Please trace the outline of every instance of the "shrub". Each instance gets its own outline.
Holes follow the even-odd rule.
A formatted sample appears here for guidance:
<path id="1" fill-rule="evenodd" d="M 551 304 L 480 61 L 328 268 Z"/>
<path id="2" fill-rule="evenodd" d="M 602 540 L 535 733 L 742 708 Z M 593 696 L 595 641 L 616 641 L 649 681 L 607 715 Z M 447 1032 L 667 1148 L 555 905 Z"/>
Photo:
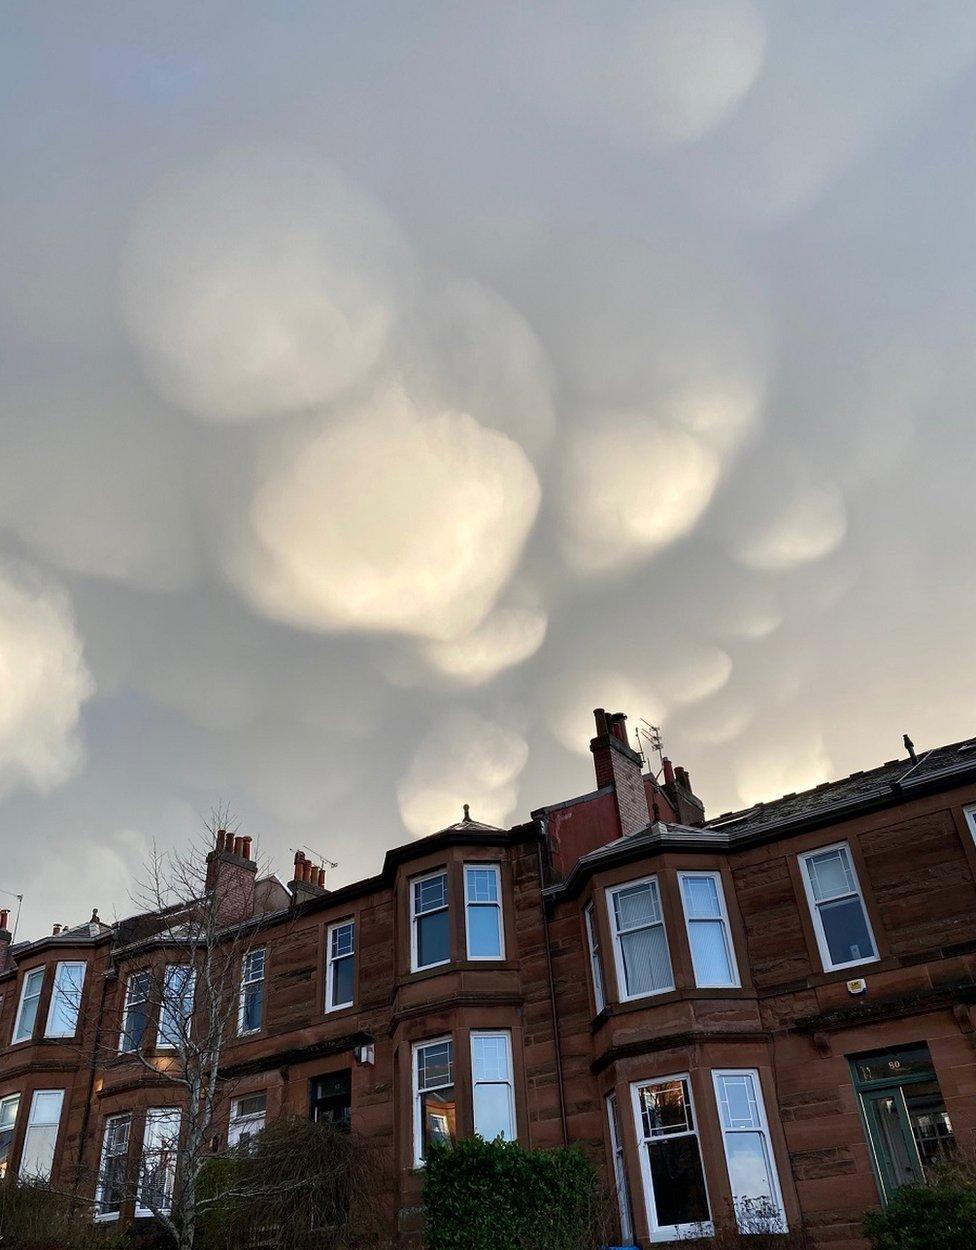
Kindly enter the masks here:
<path id="1" fill-rule="evenodd" d="M 909 1184 L 898 1189 L 884 1210 L 871 1212 L 864 1217 L 864 1231 L 871 1243 L 872 1250 L 972 1250 L 976 1243 L 976 1182 L 958 1167 L 945 1167 L 938 1170 L 927 1184 Z"/>
<path id="2" fill-rule="evenodd" d="M 122 1245 L 122 1238 L 116 1229 L 93 1224 L 91 1205 L 34 1184 L 24 1184 L 8 1179 L 0 1184 L 0 1248 L 15 1250 L 114 1250 Z"/>
<path id="3" fill-rule="evenodd" d="M 487 1142 L 476 1136 L 449 1146 L 432 1144 L 427 1161 L 424 1190 L 427 1250 L 588 1250 L 606 1241 L 606 1205 L 599 1195 L 596 1174 L 583 1152 L 577 1147 L 527 1151 L 514 1142 Z"/>

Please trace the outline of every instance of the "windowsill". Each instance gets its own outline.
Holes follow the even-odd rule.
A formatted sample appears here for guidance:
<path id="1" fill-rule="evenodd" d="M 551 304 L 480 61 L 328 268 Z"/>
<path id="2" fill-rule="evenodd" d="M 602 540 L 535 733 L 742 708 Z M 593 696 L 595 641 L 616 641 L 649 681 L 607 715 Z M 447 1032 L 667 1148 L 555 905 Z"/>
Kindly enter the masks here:
<path id="1" fill-rule="evenodd" d="M 325 1008 L 323 1015 L 326 1021 L 336 1018 L 343 1018 L 358 1011 L 355 1001 L 350 1003 Z"/>
<path id="2" fill-rule="evenodd" d="M 855 969 L 871 967 L 882 962 L 881 957 L 876 955 L 872 958 L 834 966 L 822 968 L 824 975 L 830 975 L 842 973 L 846 974 Z M 851 979 L 849 976 L 845 979 Z"/>
<path id="3" fill-rule="evenodd" d="M 92 1218 L 94 1223 L 110 1223 L 118 1221 L 120 1217 L 120 1212 L 99 1213 L 94 1214 Z"/>

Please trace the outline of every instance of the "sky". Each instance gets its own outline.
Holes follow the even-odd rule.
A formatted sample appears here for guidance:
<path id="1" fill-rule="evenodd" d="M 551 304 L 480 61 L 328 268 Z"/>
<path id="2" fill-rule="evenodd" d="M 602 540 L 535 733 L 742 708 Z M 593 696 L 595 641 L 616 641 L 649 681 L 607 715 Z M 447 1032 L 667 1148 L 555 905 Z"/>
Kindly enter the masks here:
<path id="1" fill-rule="evenodd" d="M 0 889 L 25 896 L 18 937 L 39 937 L 54 924 L 125 915 L 150 849 L 187 846 L 215 806 L 227 806 L 284 879 L 299 846 L 334 861 L 333 886 L 378 871 L 384 850 L 471 815 L 501 825 L 592 787 L 592 708 L 601 705 L 657 727 L 713 815 L 899 757 L 906 730 L 919 750 L 976 734 L 974 408 L 976 396 L 976 7 L 970 1 L 716 0 L 283 3 L 7 0 L 0 51 Z"/>

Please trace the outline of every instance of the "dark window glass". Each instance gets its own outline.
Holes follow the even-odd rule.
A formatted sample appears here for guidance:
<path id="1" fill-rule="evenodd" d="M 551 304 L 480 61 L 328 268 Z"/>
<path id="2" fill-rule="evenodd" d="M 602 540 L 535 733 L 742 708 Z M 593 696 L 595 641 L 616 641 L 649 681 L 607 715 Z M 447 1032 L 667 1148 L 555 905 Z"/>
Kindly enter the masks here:
<path id="1" fill-rule="evenodd" d="M 820 908 L 826 939 L 832 963 L 839 964 L 872 958 L 875 954 L 874 946 L 867 926 L 863 904 L 859 897 L 821 904 Z"/>
<path id="2" fill-rule="evenodd" d="M 417 917 L 417 967 L 425 967 L 437 963 L 446 962 L 449 958 L 449 914 L 446 910 Z"/>
<path id="3" fill-rule="evenodd" d="M 346 957 L 335 962 L 333 970 L 333 1005 L 351 1003 L 354 998 L 354 957 Z"/>
<path id="4" fill-rule="evenodd" d="M 657 1219 L 661 1226 L 707 1223 L 710 1217 L 697 1138 L 693 1136 L 664 1137 L 648 1144 L 649 1157 Z"/>
<path id="5" fill-rule="evenodd" d="M 349 1130 L 351 1122 L 351 1070 L 346 1069 L 311 1080 L 310 1116 L 313 1121 L 330 1124 L 345 1131 Z"/>
<path id="6" fill-rule="evenodd" d="M 863 1082 L 873 1081 L 898 1082 L 908 1076 L 930 1075 L 934 1072 L 930 1053 L 926 1045 L 917 1045 L 910 1047 L 896 1048 L 857 1058 L 854 1062 L 858 1079 Z"/>

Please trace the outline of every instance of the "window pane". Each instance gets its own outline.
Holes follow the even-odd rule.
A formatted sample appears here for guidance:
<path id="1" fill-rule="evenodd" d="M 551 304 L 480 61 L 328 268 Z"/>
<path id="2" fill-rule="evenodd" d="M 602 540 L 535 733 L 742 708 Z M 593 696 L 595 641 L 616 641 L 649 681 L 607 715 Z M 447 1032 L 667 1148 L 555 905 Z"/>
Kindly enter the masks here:
<path id="1" fill-rule="evenodd" d="M 336 961 L 333 965 L 332 974 L 332 1006 L 350 1003 L 354 1000 L 354 960 L 351 956 Z"/>
<path id="2" fill-rule="evenodd" d="M 47 1035 L 53 1037 L 72 1037 L 76 1031 L 86 966 L 82 963 L 62 963 L 57 966 L 55 985 L 52 997 L 47 1027 Z"/>
<path id="3" fill-rule="evenodd" d="M 335 927 L 331 932 L 331 954 L 333 958 L 340 958 L 347 955 L 351 955 L 354 951 L 354 924 L 351 923 Z"/>
<path id="4" fill-rule="evenodd" d="M 643 1132 L 645 1136 L 657 1136 L 692 1131 L 694 1126 L 684 1080 L 677 1080 L 646 1087 L 640 1090 Z"/>
<path id="5" fill-rule="evenodd" d="M 819 909 L 831 962 L 837 964 L 872 958 L 875 954 L 874 946 L 869 933 L 862 903 L 859 896 L 819 905 Z"/>
<path id="6" fill-rule="evenodd" d="M 501 957 L 500 908 L 494 905 L 469 905 L 467 910 L 469 954 L 473 957 Z"/>
<path id="7" fill-rule="evenodd" d="M 468 902 L 498 902 L 498 874 L 494 868 L 469 868 L 465 870 L 466 876 L 467 896 Z"/>
<path id="8" fill-rule="evenodd" d="M 660 918 L 656 895 L 653 885 L 648 882 L 643 884 L 618 890 L 613 896 L 618 929 L 626 929 L 657 922 Z"/>
<path id="9" fill-rule="evenodd" d="M 417 918 L 417 966 L 423 967 L 449 960 L 449 912 L 444 910 L 428 915 L 423 915 Z"/>
<path id="10" fill-rule="evenodd" d="M 507 1140 L 514 1140 L 515 1134 L 511 1119 L 511 1104 L 510 1087 L 506 1084 L 497 1083 L 491 1084 L 482 1083 L 476 1086 L 474 1092 L 474 1114 L 475 1132 L 488 1141 L 492 1141 L 501 1135 Z"/>
<path id="11" fill-rule="evenodd" d="M 714 986 L 731 985 L 734 981 L 726 940 L 724 922 L 720 920 L 695 920 L 690 922 L 689 927 L 696 982 L 699 986 Z"/>
<path id="12" fill-rule="evenodd" d="M 421 1047 L 418 1052 L 418 1072 L 419 1088 L 423 1090 L 432 1086 L 453 1083 L 453 1043 L 449 1041 Z"/>
<path id="13" fill-rule="evenodd" d="M 731 1187 L 741 1225 L 743 1218 L 761 1221 L 779 1212 L 774 1198 L 763 1136 L 760 1132 L 734 1132 L 726 1134 L 725 1141 Z"/>
<path id="14" fill-rule="evenodd" d="M 758 1128 L 761 1124 L 753 1077 L 748 1073 L 721 1075 L 718 1080 L 720 1112 L 723 1127 L 727 1129 Z"/>
<path id="15" fill-rule="evenodd" d="M 496 1035 L 484 1036 L 477 1035 L 472 1038 L 473 1075 L 475 1081 L 507 1081 L 511 1078 L 509 1059 L 509 1045 L 507 1036 Z"/>
<path id="16" fill-rule="evenodd" d="M 456 1107 L 453 1087 L 447 1087 L 440 1090 L 423 1094 L 421 1098 L 423 1109 L 423 1134 L 424 1158 L 430 1142 L 453 1142 L 456 1138 Z"/>
<path id="17" fill-rule="evenodd" d="M 621 949 L 625 972 L 627 995 L 636 995 L 672 987 L 671 969 L 663 925 L 656 925 L 651 928 L 623 934 L 620 939 Z"/>
<path id="18" fill-rule="evenodd" d="M 19 1095 L 14 1095 L 0 1100 L 0 1181 L 6 1175 L 19 1104 Z"/>
<path id="19" fill-rule="evenodd" d="M 447 905 L 447 874 L 439 874 L 436 876 L 414 883 L 415 913 L 420 913 L 443 907 Z"/>
<path id="20" fill-rule="evenodd" d="M 243 1032 L 258 1031 L 261 1027 L 262 1022 L 264 991 L 263 981 L 245 987 L 243 1002 L 242 1027 Z"/>
<path id="21" fill-rule="evenodd" d="M 722 915 L 716 880 L 710 877 L 682 877 L 682 889 L 688 918 L 721 918 Z"/>
<path id="22" fill-rule="evenodd" d="M 647 1145 L 657 1222 L 660 1227 L 708 1222 L 710 1218 L 697 1137 L 692 1135 L 654 1140 Z"/>
<path id="23" fill-rule="evenodd" d="M 51 1091 L 37 1091 L 33 1096 L 21 1159 L 20 1174 L 21 1179 L 47 1182 L 50 1178 L 57 1139 L 63 1095 L 63 1090 Z"/>
<path id="24" fill-rule="evenodd" d="M 853 893 L 856 889 L 852 873 L 850 869 L 847 851 L 843 848 L 836 848 L 819 855 L 811 856 L 806 862 L 814 896 L 819 901 Z"/>

